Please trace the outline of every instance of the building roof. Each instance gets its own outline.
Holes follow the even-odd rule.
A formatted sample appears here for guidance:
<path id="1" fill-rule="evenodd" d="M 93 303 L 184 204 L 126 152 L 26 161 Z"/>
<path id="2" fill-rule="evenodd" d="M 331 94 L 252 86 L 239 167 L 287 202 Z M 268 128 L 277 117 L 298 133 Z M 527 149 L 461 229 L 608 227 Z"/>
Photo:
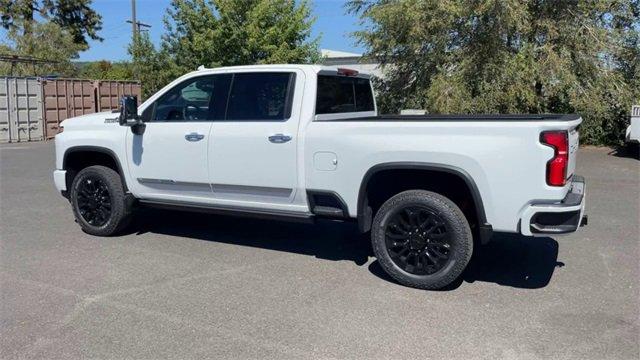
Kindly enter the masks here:
<path id="1" fill-rule="evenodd" d="M 334 50 L 326 49 L 321 49 L 321 56 L 328 58 L 345 58 L 362 57 L 362 54 L 347 52 Z"/>

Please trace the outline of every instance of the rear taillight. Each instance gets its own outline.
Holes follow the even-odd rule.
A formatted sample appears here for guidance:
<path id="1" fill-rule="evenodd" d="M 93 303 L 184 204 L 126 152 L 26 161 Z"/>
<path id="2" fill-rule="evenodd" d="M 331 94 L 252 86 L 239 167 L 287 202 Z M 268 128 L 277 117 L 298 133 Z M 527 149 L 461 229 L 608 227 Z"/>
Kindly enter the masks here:
<path id="1" fill-rule="evenodd" d="M 566 179 L 568 163 L 568 133 L 565 131 L 548 131 L 541 133 L 540 142 L 553 148 L 554 148 L 554 157 L 547 162 L 546 179 L 547 184 L 551 186 L 564 186 L 566 183 Z"/>

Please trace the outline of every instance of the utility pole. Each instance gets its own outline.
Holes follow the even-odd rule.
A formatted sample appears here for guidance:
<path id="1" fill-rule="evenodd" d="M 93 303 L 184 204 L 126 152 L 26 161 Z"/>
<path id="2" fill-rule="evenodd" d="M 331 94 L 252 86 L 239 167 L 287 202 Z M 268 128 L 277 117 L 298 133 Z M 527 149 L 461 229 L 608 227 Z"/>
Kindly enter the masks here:
<path id="1" fill-rule="evenodd" d="M 131 15 L 132 33 L 132 42 L 135 43 L 137 38 L 138 33 L 138 29 L 136 17 L 136 4 L 135 0 L 131 0 L 132 13 Z"/>
<path id="2" fill-rule="evenodd" d="M 135 42 L 140 33 L 142 27 L 150 28 L 152 26 L 151 25 L 137 21 L 136 16 L 136 4 L 135 0 L 131 0 L 131 20 L 127 20 L 126 22 L 132 24 L 132 41 Z"/>
<path id="3" fill-rule="evenodd" d="M 140 32 L 142 27 L 150 28 L 152 26 L 147 24 L 137 21 L 136 14 L 136 0 L 131 0 L 131 20 L 127 20 L 127 23 L 131 23 L 132 27 L 132 46 L 136 46 L 138 42 Z M 138 69 L 134 67 L 133 73 L 135 77 L 139 79 L 140 75 Z M 132 53 L 134 63 L 135 61 L 135 53 Z"/>

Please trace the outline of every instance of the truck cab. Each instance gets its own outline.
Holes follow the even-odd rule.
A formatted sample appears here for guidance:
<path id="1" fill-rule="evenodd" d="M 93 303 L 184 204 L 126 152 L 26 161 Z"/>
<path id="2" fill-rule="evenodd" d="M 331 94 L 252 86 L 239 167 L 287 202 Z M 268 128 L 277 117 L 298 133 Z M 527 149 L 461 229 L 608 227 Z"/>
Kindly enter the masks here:
<path id="1" fill-rule="evenodd" d="M 121 162 L 120 166 L 126 169 L 123 179 L 136 198 L 141 200 L 174 202 L 259 209 L 293 214 L 308 215 L 309 209 L 304 186 L 303 157 L 305 127 L 315 118 L 316 88 L 315 78 L 319 75 L 320 86 L 336 95 L 335 88 L 351 86 L 351 82 L 357 82 L 358 108 L 349 108 L 350 103 L 328 104 L 326 96 L 318 98 L 325 114 L 316 117 L 327 119 L 341 117 L 377 115 L 368 75 L 345 78 L 339 83 L 322 82 L 322 66 L 289 66 L 283 65 L 224 68 L 192 72 L 175 80 L 139 106 L 140 117 L 145 126 L 144 135 L 137 135 L 125 127 L 110 126 L 99 129 L 93 145 L 110 149 Z M 85 137 L 91 133 L 81 134 L 66 132 L 56 139 L 70 148 L 76 142 L 86 146 Z M 102 121 L 105 116 L 96 114 L 77 121 L 78 126 L 90 126 L 95 120 Z M 318 161 L 325 161 L 322 154 L 318 154 Z M 326 159 L 326 166 L 331 166 L 332 159 Z"/>

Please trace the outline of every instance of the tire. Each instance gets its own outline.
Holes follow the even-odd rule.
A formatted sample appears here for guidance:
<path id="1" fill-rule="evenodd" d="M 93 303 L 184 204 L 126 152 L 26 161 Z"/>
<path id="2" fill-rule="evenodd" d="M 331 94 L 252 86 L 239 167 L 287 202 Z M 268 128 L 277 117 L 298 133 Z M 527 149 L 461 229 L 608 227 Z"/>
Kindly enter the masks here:
<path id="1" fill-rule="evenodd" d="M 383 269 L 394 279 L 404 285 L 416 288 L 434 290 L 443 288 L 455 281 L 462 273 L 470 261 L 473 250 L 473 238 L 468 222 L 460 209 L 450 200 L 439 194 L 422 190 L 409 190 L 398 194 L 386 201 L 376 213 L 372 226 L 371 237 L 374 253 Z"/>
<path id="2" fill-rule="evenodd" d="M 131 207 L 126 200 L 124 189 L 120 176 L 117 172 L 108 167 L 96 165 L 85 168 L 78 173 L 73 181 L 70 194 L 70 200 L 76 221 L 85 233 L 98 236 L 110 236 L 124 229 L 131 222 Z"/>

